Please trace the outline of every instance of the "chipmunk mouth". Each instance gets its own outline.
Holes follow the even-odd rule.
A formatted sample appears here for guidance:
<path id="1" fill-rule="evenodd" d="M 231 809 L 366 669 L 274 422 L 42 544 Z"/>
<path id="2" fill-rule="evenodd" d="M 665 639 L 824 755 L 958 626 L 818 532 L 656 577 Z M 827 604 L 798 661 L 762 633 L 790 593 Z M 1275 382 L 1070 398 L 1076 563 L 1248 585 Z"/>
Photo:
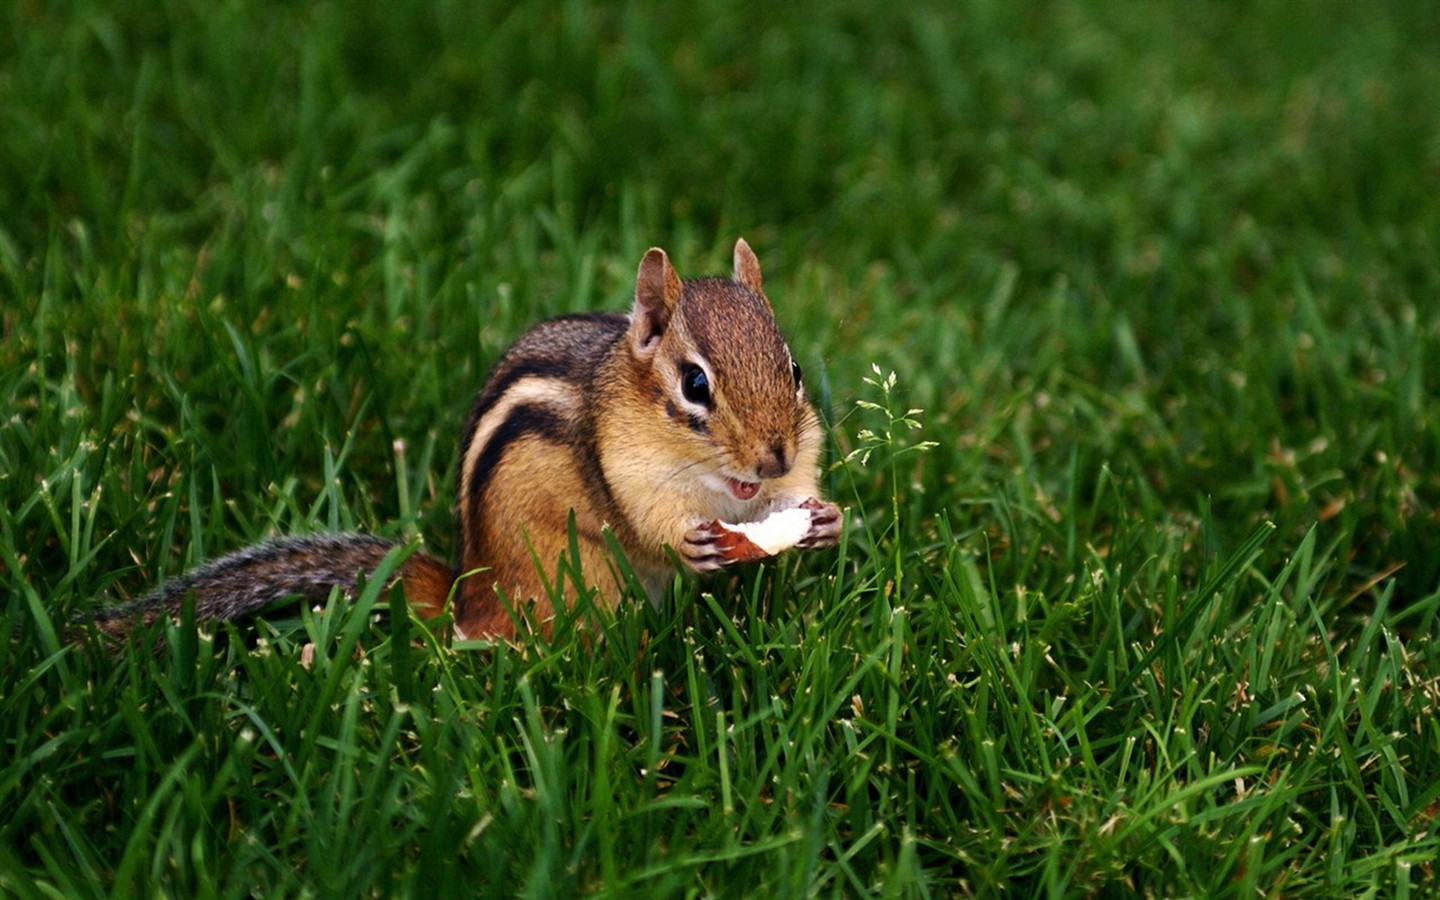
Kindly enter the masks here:
<path id="1" fill-rule="evenodd" d="M 730 492 L 736 499 L 744 501 L 752 499 L 759 492 L 760 484 L 756 482 L 747 482 L 729 476 L 726 480 L 726 485 Z"/>

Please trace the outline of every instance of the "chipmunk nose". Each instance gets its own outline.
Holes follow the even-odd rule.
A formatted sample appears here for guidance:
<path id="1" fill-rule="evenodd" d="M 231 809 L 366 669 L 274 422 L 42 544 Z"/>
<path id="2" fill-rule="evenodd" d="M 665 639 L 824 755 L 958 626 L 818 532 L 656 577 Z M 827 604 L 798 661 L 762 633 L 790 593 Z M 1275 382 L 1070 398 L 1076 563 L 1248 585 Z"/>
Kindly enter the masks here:
<path id="1" fill-rule="evenodd" d="M 781 477 L 790 471 L 791 463 L 784 441 L 777 440 L 762 452 L 756 467 L 757 473 L 761 478 L 769 479 Z"/>

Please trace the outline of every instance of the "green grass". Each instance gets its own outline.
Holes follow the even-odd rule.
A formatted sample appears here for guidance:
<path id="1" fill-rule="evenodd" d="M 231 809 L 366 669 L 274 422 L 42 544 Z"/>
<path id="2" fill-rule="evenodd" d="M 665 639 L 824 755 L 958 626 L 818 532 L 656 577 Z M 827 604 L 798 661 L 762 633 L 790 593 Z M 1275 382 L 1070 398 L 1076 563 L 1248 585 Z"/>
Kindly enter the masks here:
<path id="1" fill-rule="evenodd" d="M 0 894 L 20 896 L 389 894 L 895 895 L 1418 896 L 1440 889 L 1440 625 L 1440 16 L 1432 4 L 795 4 L 330 4 L 22 1 L 0 5 L 0 629 Z M 267 535 L 355 527 L 451 551 L 454 450 L 471 394 L 502 349 L 530 323 L 567 310 L 624 308 L 643 249 L 663 244 L 684 274 L 720 271 L 740 234 L 758 249 L 776 308 L 832 429 L 827 489 L 851 511 L 845 545 L 721 581 L 682 581 L 661 611 L 627 603 L 590 645 L 563 621 L 552 640 L 521 647 L 445 644 L 384 595 L 214 631 L 181 620 L 118 654 L 65 640 L 72 617 Z"/>

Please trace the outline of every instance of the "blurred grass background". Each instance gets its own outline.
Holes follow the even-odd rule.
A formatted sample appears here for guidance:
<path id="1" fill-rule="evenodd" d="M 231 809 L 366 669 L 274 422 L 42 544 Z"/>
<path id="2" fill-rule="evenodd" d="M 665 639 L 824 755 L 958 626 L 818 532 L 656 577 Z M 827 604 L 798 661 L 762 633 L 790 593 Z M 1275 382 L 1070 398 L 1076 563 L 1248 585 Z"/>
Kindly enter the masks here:
<path id="1" fill-rule="evenodd" d="M 12 622 L 25 633 L 2 661 L 13 764 L 0 787 L 12 868 L 52 885 L 68 864 L 24 839 L 69 818 L 113 834 L 70 841 L 98 884 L 180 890 L 201 866 L 114 871 L 115 849 L 155 828 L 123 802 L 87 806 L 93 760 L 136 752 L 48 718 L 96 672 L 112 672 L 81 720 L 143 701 L 147 663 L 131 661 L 132 680 L 42 640 L 47 626 L 103 598 L 128 597 L 190 564 L 271 534 L 344 527 L 423 537 L 449 555 L 455 448 L 467 403 L 491 361 L 530 323 L 565 310 L 625 308 L 643 249 L 665 245 L 684 275 L 723 270 L 737 234 L 756 246 L 779 317 L 834 428 L 833 460 L 889 421 L 855 409 L 873 365 L 899 374 L 892 410 L 914 408 L 934 449 L 830 469 L 827 484 L 857 515 L 856 541 L 834 567 L 813 559 L 781 579 L 775 603 L 807 623 L 819 596 L 854 604 L 855 659 L 895 660 L 891 684 L 990 678 L 959 720 L 933 711 L 883 773 L 858 763 L 834 776 L 898 806 L 846 797 L 845 806 L 903 820 L 922 851 L 825 818 L 764 820 L 814 841 L 814 869 L 778 875 L 764 839 L 740 850 L 697 828 L 669 838 L 679 888 L 721 892 L 782 877 L 813 890 L 1155 889 L 1341 890 L 1435 882 L 1408 854 L 1429 847 L 1438 795 L 1434 621 L 1440 602 L 1440 465 L 1436 405 L 1440 288 L 1440 11 L 1423 3 L 974 3 L 626 4 L 16 2 L 0 7 L 0 374 L 7 402 L 0 438 L 0 541 Z M 1201 821 L 1136 848 L 1133 834 L 1078 813 L 1042 841 L 1028 778 L 1109 804 L 1128 782 L 1129 741 L 1146 731 L 1132 689 L 1153 700 L 1172 689 L 1236 742 L 1209 762 L 1156 729 L 1154 754 L 1196 758 L 1195 783 L 1255 763 L 1276 793 L 1230 798 L 1268 839 L 1260 859 L 1211 846 Z M 985 788 L 1016 805 L 967 849 L 897 760 L 943 770 L 940 744 L 964 719 L 975 744 L 1016 751 Z M 1066 747 L 1089 729 L 1108 750 L 1059 776 L 997 695 L 1007 684 L 1036 712 L 1088 688 L 1105 703 L 1059 729 Z M 542 734 L 545 710 L 572 707 L 481 676 L 480 705 L 525 710 L 525 734 Z M 570 888 L 651 884 L 612 847 L 606 865 L 569 862 Z M 422 832 L 367 877 L 372 890 L 406 882 L 434 849 Z M 1166 675 L 1239 691 L 1234 698 L 1136 682 L 1165 640 Z M 555 662 L 559 694 L 618 677 L 638 705 L 650 684 Z M 501 648 L 483 661 L 432 662 L 438 679 L 531 664 Z M 977 628 L 1001 650 L 1022 642 L 1019 673 L 975 663 Z M 679 729 L 693 741 L 717 694 L 695 682 Z M 595 747 L 651 747 L 616 730 L 597 700 Z M 59 786 L 53 821 L 26 799 L 40 779 Z M 714 613 L 690 588 L 669 626 Z M 983 806 L 958 773 L 957 822 Z M 721 704 L 740 722 L 757 697 L 738 689 Z M 756 677 L 784 696 L 793 686 L 762 659 Z M 247 865 L 290 870 L 282 842 Z M 845 759 L 837 733 L 816 729 L 813 747 Z M 895 607 L 919 611 L 914 633 L 891 629 Z M 467 830 L 496 811 L 482 802 L 456 815 Z M 274 790 L 260 779 L 238 795 L 261 808 Z M 889 705 L 882 731 L 899 741 L 904 709 Z M 1352 732 L 1401 735 L 1354 749 Z M 570 814 L 601 824 L 607 812 L 579 805 Z M 684 802 L 714 803 L 703 778 Z M 838 669 L 821 692 L 855 689 Z M 1340 746 L 1341 763 L 1298 762 Z M 378 760 L 395 745 L 355 738 Z M 740 629 L 726 659 L 761 633 Z M 761 757 L 798 737 L 761 739 Z M 1347 694 L 1342 671 L 1376 695 Z M 589 847 L 561 842 L 548 862 Z M 1098 670 L 1106 646 L 1126 663 Z M 76 776 L 54 759 L 89 759 Z M 1254 659 L 1222 649 L 1252 641 Z"/>

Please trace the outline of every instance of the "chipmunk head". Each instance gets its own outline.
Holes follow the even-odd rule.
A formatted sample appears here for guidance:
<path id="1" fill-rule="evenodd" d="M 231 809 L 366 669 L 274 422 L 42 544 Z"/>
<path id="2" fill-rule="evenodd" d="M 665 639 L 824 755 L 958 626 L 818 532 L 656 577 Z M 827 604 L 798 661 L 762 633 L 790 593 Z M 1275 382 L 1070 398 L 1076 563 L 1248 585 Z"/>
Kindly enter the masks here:
<path id="1" fill-rule="evenodd" d="M 640 263 L 628 337 L 633 357 L 644 371 L 656 414 L 668 420 L 677 452 L 694 460 L 696 475 L 742 502 L 756 497 L 765 481 L 789 474 L 803 451 L 813 455 L 818 421 L 805 396 L 802 374 L 776 324 L 769 301 L 763 293 L 759 262 L 748 244 L 741 238 L 734 247 L 734 278 L 706 277 L 681 282 L 663 249 L 651 248 Z"/>

